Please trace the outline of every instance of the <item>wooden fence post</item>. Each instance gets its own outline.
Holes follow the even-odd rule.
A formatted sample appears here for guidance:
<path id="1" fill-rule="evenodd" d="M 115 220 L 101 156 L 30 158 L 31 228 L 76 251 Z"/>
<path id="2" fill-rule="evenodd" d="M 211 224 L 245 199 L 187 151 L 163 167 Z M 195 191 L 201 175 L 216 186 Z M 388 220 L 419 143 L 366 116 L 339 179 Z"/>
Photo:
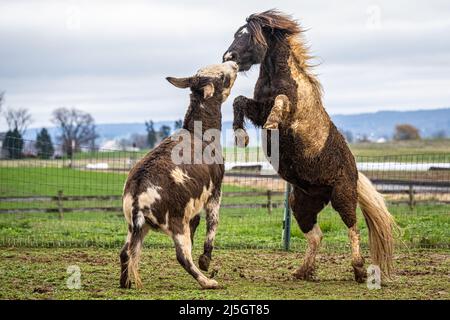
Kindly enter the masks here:
<path id="1" fill-rule="evenodd" d="M 59 215 L 59 219 L 63 219 L 63 191 L 61 190 L 58 191 L 57 202 Z"/>
<path id="2" fill-rule="evenodd" d="M 271 190 L 267 190 L 267 200 L 268 214 L 271 215 L 272 211 L 272 201 Z"/>

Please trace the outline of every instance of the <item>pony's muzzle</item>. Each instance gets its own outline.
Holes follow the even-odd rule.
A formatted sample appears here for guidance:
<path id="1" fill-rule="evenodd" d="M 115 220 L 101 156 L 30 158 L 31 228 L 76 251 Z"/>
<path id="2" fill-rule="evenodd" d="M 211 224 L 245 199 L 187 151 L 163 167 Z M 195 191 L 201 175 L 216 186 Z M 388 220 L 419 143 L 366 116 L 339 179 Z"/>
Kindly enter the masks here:
<path id="1" fill-rule="evenodd" d="M 238 62 L 238 56 L 237 52 L 233 51 L 227 51 L 223 56 L 223 62 L 232 61 Z"/>

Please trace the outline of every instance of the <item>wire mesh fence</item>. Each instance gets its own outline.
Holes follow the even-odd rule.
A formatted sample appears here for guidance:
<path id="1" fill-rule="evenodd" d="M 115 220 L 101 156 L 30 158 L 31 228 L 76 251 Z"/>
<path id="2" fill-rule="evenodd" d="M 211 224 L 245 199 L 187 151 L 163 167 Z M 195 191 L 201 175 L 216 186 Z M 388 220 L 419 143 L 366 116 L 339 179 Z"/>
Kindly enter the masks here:
<path id="1" fill-rule="evenodd" d="M 127 227 L 121 211 L 121 193 L 129 170 L 147 152 L 141 151 L 97 150 L 81 149 L 69 156 L 36 153 L 34 141 L 24 141 L 20 152 L 8 152 L 9 148 L 3 148 L 0 164 L 0 244 L 6 246 L 52 246 L 81 247 L 85 246 L 122 247 L 127 231 Z M 385 195 L 390 209 L 403 231 L 401 240 L 409 246 L 449 248 L 450 242 L 450 158 L 450 154 L 357 157 L 358 169 L 367 175 L 376 185 L 377 189 Z M 223 197 L 216 246 L 223 248 L 282 248 L 283 216 L 286 183 L 274 172 L 260 148 L 224 148 L 224 154 L 226 171 L 223 183 Z M 339 216 L 328 205 L 319 216 L 319 223 L 324 234 L 324 245 L 332 247 L 347 247 L 347 230 Z M 172 246 L 171 240 L 163 234 L 151 233 L 144 242 L 148 246 Z M 291 247 L 305 247 L 305 240 L 294 219 L 291 230 Z M 359 225 L 362 235 L 363 245 L 367 245 L 367 229 L 359 212 Z M 203 242 L 205 226 L 203 220 L 196 234 L 196 242 Z"/>

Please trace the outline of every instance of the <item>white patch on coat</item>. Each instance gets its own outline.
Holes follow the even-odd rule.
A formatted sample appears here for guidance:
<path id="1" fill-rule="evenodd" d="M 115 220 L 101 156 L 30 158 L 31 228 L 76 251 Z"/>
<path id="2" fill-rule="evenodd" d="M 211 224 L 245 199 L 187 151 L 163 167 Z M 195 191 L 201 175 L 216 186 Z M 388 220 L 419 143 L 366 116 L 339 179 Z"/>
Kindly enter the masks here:
<path id="1" fill-rule="evenodd" d="M 207 203 L 205 208 L 206 212 L 206 219 L 211 226 L 211 227 L 210 231 L 209 229 L 206 236 L 207 241 L 211 242 L 212 243 L 214 241 L 217 230 L 217 226 L 219 221 L 219 213 L 221 201 L 221 196 L 217 199 L 212 200 Z"/>
<path id="2" fill-rule="evenodd" d="M 146 191 L 140 194 L 138 198 L 139 208 L 142 209 L 147 206 L 147 207 L 151 208 L 151 207 L 153 203 L 161 198 L 160 194 L 158 192 L 161 188 L 161 187 L 151 185 L 153 186 L 148 187 Z"/>
<path id="3" fill-rule="evenodd" d="M 155 201 L 160 200 L 161 197 L 158 191 L 162 188 L 158 186 L 150 185 L 145 192 L 141 193 L 138 197 L 138 202 L 140 210 L 142 210 L 146 207 L 150 208 L 149 209 L 149 213 L 144 216 L 143 212 L 141 211 L 138 212 L 137 222 L 137 226 L 142 227 L 145 223 L 145 217 L 151 220 L 154 224 L 158 225 L 158 221 L 153 215 L 151 211 L 151 207 Z"/>
<path id="4" fill-rule="evenodd" d="M 349 228 L 348 232 L 351 244 L 352 258 L 353 261 L 357 261 L 361 260 L 360 247 L 360 239 L 359 232 L 358 232 L 356 224 L 353 227 Z"/>
<path id="5" fill-rule="evenodd" d="M 145 219 L 143 214 L 140 210 L 137 215 L 136 226 L 140 228 L 145 224 Z"/>
<path id="6" fill-rule="evenodd" d="M 123 196 L 123 204 L 122 202 L 123 208 L 123 212 L 126 220 L 129 225 L 132 225 L 132 209 L 133 199 L 130 193 Z"/>
<path id="7" fill-rule="evenodd" d="M 178 184 L 184 184 L 186 180 L 190 179 L 190 178 L 181 168 L 177 167 L 173 170 L 172 170 L 170 174 L 174 181 Z"/>
<path id="8" fill-rule="evenodd" d="M 306 251 L 304 262 L 304 265 L 306 265 L 310 267 L 314 267 L 315 258 L 317 254 L 323 235 L 321 230 L 318 224 L 315 224 L 311 230 L 305 234 L 305 236 L 308 242 L 308 247 Z"/>
<path id="9" fill-rule="evenodd" d="M 172 235 L 172 233 L 170 229 L 169 228 L 169 211 L 167 211 L 165 215 L 165 223 L 162 225 L 160 225 L 160 229 L 166 234 L 171 237 Z"/>
<path id="10" fill-rule="evenodd" d="M 208 188 L 204 187 L 202 192 L 199 198 L 191 198 L 187 204 L 186 204 L 184 212 L 184 219 L 186 224 L 189 224 L 189 221 L 198 214 L 205 205 L 207 200 L 209 199 L 212 193 L 213 185 L 211 181 L 210 182 Z"/>

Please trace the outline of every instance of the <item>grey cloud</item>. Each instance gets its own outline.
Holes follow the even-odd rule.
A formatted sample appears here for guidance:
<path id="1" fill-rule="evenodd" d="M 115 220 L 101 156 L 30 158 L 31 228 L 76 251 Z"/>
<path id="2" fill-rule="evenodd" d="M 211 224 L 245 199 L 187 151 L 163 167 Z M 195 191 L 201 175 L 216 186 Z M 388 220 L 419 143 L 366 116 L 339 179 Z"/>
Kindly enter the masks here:
<path id="1" fill-rule="evenodd" d="M 111 4 L 106 1 L 76 2 L 41 1 L 1 2 L 0 10 L 0 90 L 6 90 L 6 105 L 28 107 L 33 111 L 36 125 L 48 124 L 52 109 L 62 106 L 74 106 L 92 112 L 99 122 L 140 121 L 151 118 L 162 120 L 182 117 L 188 102 L 188 91 L 174 88 L 163 79 L 167 76 L 184 76 L 192 74 L 202 65 L 220 62 L 222 54 L 231 42 L 234 31 L 245 22 L 245 16 L 269 8 L 258 0 L 225 2 L 197 1 L 184 2 L 142 1 L 132 2 L 118 1 Z M 450 42 L 444 40 L 450 32 L 450 25 L 447 21 L 450 10 L 449 1 L 376 1 L 380 11 L 380 29 L 372 30 L 367 27 L 367 10 L 374 2 L 351 0 L 344 4 L 331 1 L 279 1 L 277 7 L 292 14 L 309 30 L 305 36 L 320 64 L 315 70 L 324 86 L 324 100 L 331 113 L 371 111 L 383 109 L 448 107 L 450 97 L 446 88 L 450 80 Z M 225 119 L 232 119 L 231 105 L 233 97 L 240 94 L 251 96 L 258 71 L 256 67 L 246 76 L 240 75 L 230 98 L 223 107 Z M 80 29 L 71 30 L 67 28 L 67 11 L 73 4 L 78 5 L 81 13 Z"/>

